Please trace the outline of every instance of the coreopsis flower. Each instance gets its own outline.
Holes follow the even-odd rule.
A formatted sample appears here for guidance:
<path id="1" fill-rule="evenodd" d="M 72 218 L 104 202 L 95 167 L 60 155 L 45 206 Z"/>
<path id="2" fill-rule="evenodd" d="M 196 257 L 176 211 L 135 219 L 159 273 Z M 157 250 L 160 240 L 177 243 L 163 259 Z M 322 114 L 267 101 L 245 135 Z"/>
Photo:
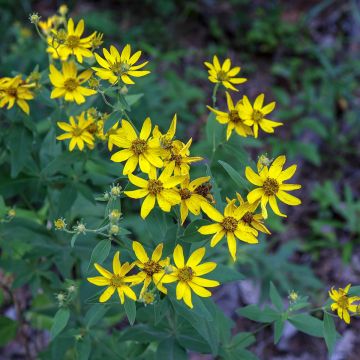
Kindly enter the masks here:
<path id="1" fill-rule="evenodd" d="M 207 203 L 207 199 L 201 195 L 199 195 L 196 191 L 200 186 L 206 183 L 210 180 L 210 177 L 201 177 L 190 182 L 190 178 L 186 177 L 184 181 L 180 185 L 179 193 L 181 198 L 180 209 L 181 220 L 181 224 L 184 223 L 188 215 L 189 211 L 195 215 L 199 215 L 201 208 L 201 203 L 205 201 Z"/>
<path id="2" fill-rule="evenodd" d="M 226 235 L 229 252 L 235 262 L 237 246 L 236 238 L 244 242 L 252 244 L 259 243 L 257 238 L 258 232 L 246 224 L 241 220 L 245 214 L 249 211 L 249 206 L 244 204 L 237 207 L 233 206 L 235 199 L 225 207 L 224 214 L 222 214 L 210 204 L 206 202 L 201 203 L 201 210 L 211 219 L 215 221 L 214 224 L 202 226 L 198 229 L 198 232 L 204 235 L 214 234 L 209 245 L 214 248 Z"/>
<path id="3" fill-rule="evenodd" d="M 119 259 L 120 255 L 120 251 L 117 251 L 114 256 L 113 261 L 113 273 L 112 273 L 96 263 L 94 265 L 96 269 L 102 276 L 90 277 L 86 279 L 93 284 L 99 286 L 107 286 L 106 290 L 102 293 L 99 299 L 100 302 L 104 302 L 108 301 L 115 291 L 117 291 L 121 304 L 124 304 L 125 300 L 125 296 L 135 301 L 137 300 L 136 294 L 128 284 L 139 280 L 138 279 L 137 275 L 127 276 L 128 272 L 133 268 L 134 264 L 130 264 L 127 262 L 122 265 L 121 264 Z"/>
<path id="4" fill-rule="evenodd" d="M 126 191 L 124 192 L 128 197 L 137 199 L 145 197 L 141 207 L 141 216 L 144 220 L 154 207 L 156 202 L 163 211 L 168 212 L 170 211 L 172 206 L 179 204 L 181 202 L 181 198 L 177 190 L 173 189 L 184 180 L 184 176 L 172 176 L 174 168 L 174 162 L 165 167 L 158 178 L 156 172 L 148 174 L 150 180 L 146 180 L 132 174 L 128 174 L 129 181 L 141 189 L 130 191 Z"/>
<path id="5" fill-rule="evenodd" d="M 122 131 L 120 136 L 112 135 L 112 142 L 117 146 L 124 149 L 117 152 L 112 155 L 111 160 L 115 162 L 122 162 L 126 161 L 123 171 L 123 175 L 128 175 L 134 172 L 138 164 L 142 172 L 147 173 L 154 172 L 155 168 L 160 168 L 163 166 L 163 162 L 159 156 L 159 141 L 155 138 L 149 138 L 151 133 L 152 126 L 150 118 L 146 118 L 144 122 L 139 137 L 132 125 L 126 120 L 122 120 Z"/>
<path id="6" fill-rule="evenodd" d="M 252 204 L 250 204 L 242 198 L 242 196 L 238 193 L 236 193 L 237 199 L 239 202 L 240 206 L 244 205 L 248 206 L 248 210 L 243 216 L 240 220 L 240 222 L 244 223 L 245 225 L 250 226 L 259 231 L 267 234 L 271 234 L 269 230 L 267 228 L 263 223 L 263 217 L 261 213 L 257 214 L 255 214 L 255 212 L 258 207 L 259 203 L 256 202 Z M 236 204 L 231 200 L 227 198 L 227 203 L 233 203 L 234 209 L 236 208 Z"/>
<path id="7" fill-rule="evenodd" d="M 258 187 L 250 192 L 247 196 L 247 199 L 250 204 L 260 201 L 263 217 L 266 219 L 268 215 L 266 207 L 268 202 L 276 215 L 286 217 L 286 215 L 281 213 L 278 207 L 277 198 L 284 203 L 293 206 L 301 205 L 301 200 L 286 192 L 300 189 L 302 185 L 296 184 L 284 184 L 283 182 L 291 178 L 295 173 L 297 166 L 293 165 L 284 170 L 283 167 L 286 161 L 286 157 L 282 155 L 274 160 L 270 167 L 267 166 L 258 161 L 257 165 L 258 169 L 258 175 L 250 167 L 246 167 L 245 173 L 246 177 L 250 182 Z"/>
<path id="8" fill-rule="evenodd" d="M 234 129 L 237 134 L 243 137 L 247 137 L 248 135 L 252 135 L 253 133 L 250 126 L 245 125 L 244 120 L 240 117 L 239 112 L 239 107 L 243 100 L 240 100 L 234 105 L 233 101 L 230 94 L 226 92 L 227 103 L 228 111 L 221 111 L 213 108 L 209 106 L 206 107 L 216 115 L 216 120 L 221 124 L 227 124 L 226 137 L 228 141 Z"/>
<path id="9" fill-rule="evenodd" d="M 179 149 L 174 149 L 169 158 L 164 161 L 165 165 L 170 163 L 173 162 L 175 163 L 174 172 L 175 175 L 188 175 L 190 170 L 190 166 L 189 164 L 203 160 L 203 158 L 201 157 L 191 157 L 189 156 L 190 152 L 189 149 L 191 145 L 192 141 L 192 139 L 191 139 L 186 143 L 188 144 L 182 144 L 182 147 Z"/>
<path id="10" fill-rule="evenodd" d="M 58 15 L 54 15 L 43 21 L 41 19 L 38 23 L 39 28 L 40 28 L 44 35 L 48 36 L 50 35 L 52 30 L 57 28 L 61 21 L 61 19 Z"/>
<path id="11" fill-rule="evenodd" d="M 259 137 L 258 136 L 259 126 L 265 133 L 274 133 L 274 128 L 283 125 L 283 123 L 270 120 L 264 117 L 274 110 L 275 106 L 275 102 L 272 102 L 265 106 L 263 106 L 264 94 L 260 94 L 256 99 L 253 106 L 250 102 L 247 96 L 243 96 L 242 102 L 239 106 L 239 115 L 243 120 L 245 125 L 252 126 L 255 138 Z"/>
<path id="12" fill-rule="evenodd" d="M 212 295 L 210 291 L 205 288 L 210 287 L 215 287 L 221 284 L 218 281 L 206 279 L 201 276 L 209 273 L 215 269 L 217 265 L 215 262 L 207 262 L 200 264 L 205 255 L 205 246 L 196 250 L 191 254 L 186 263 L 185 262 L 182 245 L 178 244 L 175 248 L 173 254 L 173 258 L 176 266 L 173 266 L 173 273 L 164 276 L 163 283 L 167 283 L 178 282 L 176 288 L 176 296 L 177 300 L 183 300 L 185 304 L 191 308 L 193 308 L 192 299 L 192 291 L 197 295 L 201 297 L 209 297 Z"/>
<path id="13" fill-rule="evenodd" d="M 140 294 L 140 298 L 146 292 L 151 282 L 153 282 L 157 289 L 167 295 L 167 290 L 162 284 L 162 280 L 165 274 L 164 268 L 169 265 L 170 261 L 168 257 L 161 260 L 163 248 L 163 244 L 162 243 L 158 245 L 153 252 L 150 259 L 143 246 L 137 241 L 133 241 L 132 246 L 137 259 L 135 262 L 136 266 L 141 270 L 137 275 L 139 279 L 135 284 L 143 282 L 143 286 Z"/>
<path id="14" fill-rule="evenodd" d="M 76 121 L 73 116 L 70 116 L 69 121 L 71 123 L 63 122 L 57 122 L 58 127 L 65 131 L 65 133 L 56 137 L 57 140 L 61 140 L 71 139 L 69 143 L 69 150 L 73 151 L 76 146 L 78 147 L 81 152 L 84 148 L 84 144 L 88 145 L 90 148 L 94 148 L 94 136 L 88 131 L 89 127 L 93 122 L 93 119 L 85 119 L 85 112 L 83 112 L 78 116 L 76 116 Z"/>
<path id="15" fill-rule="evenodd" d="M 126 84 L 135 84 L 131 77 L 143 77 L 151 72 L 147 70 L 140 70 L 149 62 L 147 61 L 137 65 L 135 65 L 139 59 L 142 52 L 138 51 L 131 56 L 131 47 L 128 43 L 122 51 L 120 56 L 119 52 L 112 44 L 109 51 L 103 47 L 103 52 L 104 58 L 95 53 L 95 57 L 98 63 L 102 67 L 92 67 L 96 71 L 96 75 L 102 79 L 107 80 L 112 84 L 116 84 L 120 80 Z"/>
<path id="16" fill-rule="evenodd" d="M 330 298 L 334 301 L 331 305 L 331 310 L 336 311 L 340 319 L 343 319 L 345 323 L 350 324 L 350 316 L 349 311 L 355 313 L 357 312 L 357 305 L 352 303 L 356 301 L 360 301 L 360 297 L 357 296 L 351 297 L 348 296 L 349 289 L 350 291 L 351 284 L 348 284 L 345 289 L 341 288 L 335 290 L 333 286 L 329 292 Z"/>
<path id="17" fill-rule="evenodd" d="M 30 90 L 35 87 L 35 83 L 28 83 L 22 80 L 22 75 L 18 75 L 12 78 L 8 77 L 0 78 L 0 108 L 1 108 L 7 105 L 7 109 L 11 109 L 15 103 L 20 107 L 22 111 L 29 115 L 30 111 L 30 108 L 27 101 L 34 99 L 34 93 Z"/>
<path id="18" fill-rule="evenodd" d="M 104 135 L 104 120 L 100 119 L 102 120 L 97 121 L 97 129 L 96 136 L 100 139 L 108 142 L 108 151 L 112 151 L 114 145 L 113 138 L 117 136 L 121 136 L 123 132 L 121 128 L 119 128 L 119 122 L 116 122 Z"/>
<path id="19" fill-rule="evenodd" d="M 50 64 L 50 72 L 49 77 L 51 82 L 54 87 L 51 93 L 51 99 L 55 98 L 64 97 L 65 101 L 76 102 L 77 104 L 81 104 L 85 102 L 85 97 L 90 96 L 96 94 L 95 90 L 87 88 L 80 85 L 85 82 L 91 77 L 92 71 L 88 69 L 84 71 L 78 75 L 76 66 L 74 62 L 62 62 L 62 73 L 52 64 Z"/>
<path id="20" fill-rule="evenodd" d="M 240 67 L 231 68 L 231 61 L 228 57 L 221 66 L 218 58 L 215 54 L 213 58 L 213 63 L 205 62 L 204 65 L 210 69 L 208 71 L 209 75 L 208 79 L 214 83 L 220 83 L 226 88 L 236 91 L 238 91 L 233 84 L 237 85 L 246 82 L 247 80 L 246 78 L 242 78 L 236 77 L 239 73 L 241 69 Z"/>
<path id="21" fill-rule="evenodd" d="M 84 21 L 82 18 L 79 22 L 75 28 L 73 18 L 70 18 L 67 23 L 66 36 L 61 43 L 53 44 L 53 48 L 55 46 L 57 55 L 64 61 L 68 60 L 69 55 L 74 55 L 79 63 L 83 63 L 83 57 L 92 57 L 93 55 L 90 49 L 92 46 L 92 39 L 96 36 L 96 32 L 93 32 L 89 37 L 82 38 L 84 31 Z M 56 31 L 57 30 L 53 30 L 55 39 L 58 37 Z"/>

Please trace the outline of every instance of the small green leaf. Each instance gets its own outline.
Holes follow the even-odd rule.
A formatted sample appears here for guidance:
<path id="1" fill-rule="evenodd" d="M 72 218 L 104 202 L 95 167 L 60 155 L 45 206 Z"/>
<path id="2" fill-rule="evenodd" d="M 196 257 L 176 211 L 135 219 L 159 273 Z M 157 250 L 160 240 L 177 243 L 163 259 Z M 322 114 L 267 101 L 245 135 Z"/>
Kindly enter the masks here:
<path id="1" fill-rule="evenodd" d="M 274 344 L 277 344 L 280 339 L 281 338 L 284 327 L 285 322 L 283 319 L 279 319 L 274 322 Z"/>
<path id="2" fill-rule="evenodd" d="M 95 247 L 92 252 L 88 267 L 88 270 L 95 263 L 100 263 L 104 261 L 107 257 L 108 256 L 111 249 L 111 240 L 107 239 L 109 240 L 101 240 Z"/>
<path id="3" fill-rule="evenodd" d="M 96 325 L 104 316 L 109 309 L 106 305 L 102 304 L 95 304 L 90 307 L 90 308 L 87 312 L 84 320 L 87 327 L 90 328 L 94 325 Z"/>
<path id="4" fill-rule="evenodd" d="M 251 320 L 263 323 L 271 323 L 281 317 L 281 314 L 268 307 L 263 308 L 265 309 L 261 309 L 256 305 L 248 305 L 248 306 L 238 309 L 237 312 L 238 314 L 247 318 Z"/>
<path id="5" fill-rule="evenodd" d="M 125 98 L 127 103 L 130 107 L 139 101 L 144 95 L 143 93 L 139 93 L 139 94 L 126 95 Z"/>
<path id="6" fill-rule="evenodd" d="M 156 358 L 158 359 L 175 360 L 187 360 L 188 358 L 187 354 L 185 349 L 181 347 L 175 338 L 168 338 L 170 339 L 166 339 L 159 343 L 156 354 Z"/>
<path id="7" fill-rule="evenodd" d="M 179 240 L 192 243 L 206 240 L 210 238 L 210 236 L 205 236 L 199 233 L 198 230 L 201 226 L 208 225 L 211 223 L 207 220 L 202 219 L 198 219 L 196 220 L 195 220 L 187 226 L 185 230 L 183 235 L 179 238 Z"/>
<path id="8" fill-rule="evenodd" d="M 17 331 L 18 327 L 18 323 L 15 321 L 9 318 L 4 316 L 0 316 L 0 346 L 4 346 L 14 338 L 15 338 Z"/>
<path id="9" fill-rule="evenodd" d="M 323 332 L 324 338 L 330 355 L 333 352 L 336 341 L 337 333 L 336 334 L 336 329 L 333 318 L 332 316 L 325 312 L 324 314 L 323 327 Z"/>
<path id="10" fill-rule="evenodd" d="M 116 122 L 120 121 L 122 117 L 122 113 L 119 111 L 113 111 L 109 116 L 104 123 L 103 130 L 104 134 L 108 132 L 116 123 Z"/>
<path id="11" fill-rule="evenodd" d="M 270 289 L 269 294 L 270 292 L 270 298 L 273 305 L 280 311 L 284 310 L 283 309 L 283 304 L 282 299 L 275 286 L 273 283 L 274 282 L 270 282 Z"/>
<path id="12" fill-rule="evenodd" d="M 68 308 L 60 308 L 55 315 L 54 319 L 53 324 L 50 331 L 52 341 L 64 328 L 65 328 L 69 320 L 70 316 L 70 312 Z"/>
<path id="13" fill-rule="evenodd" d="M 128 298 L 125 298 L 124 308 L 129 321 L 130 325 L 133 325 L 135 321 L 136 317 L 136 302 Z"/>
<path id="14" fill-rule="evenodd" d="M 218 162 L 225 170 L 231 178 L 236 184 L 240 189 L 245 189 L 249 190 L 248 184 L 246 180 L 233 168 L 227 163 L 223 161 L 219 160 Z"/>
<path id="15" fill-rule="evenodd" d="M 322 321 L 314 317 L 307 314 L 297 314 L 289 317 L 289 322 L 293 325 L 300 331 L 312 336 L 319 337 L 323 337 L 323 326 Z"/>

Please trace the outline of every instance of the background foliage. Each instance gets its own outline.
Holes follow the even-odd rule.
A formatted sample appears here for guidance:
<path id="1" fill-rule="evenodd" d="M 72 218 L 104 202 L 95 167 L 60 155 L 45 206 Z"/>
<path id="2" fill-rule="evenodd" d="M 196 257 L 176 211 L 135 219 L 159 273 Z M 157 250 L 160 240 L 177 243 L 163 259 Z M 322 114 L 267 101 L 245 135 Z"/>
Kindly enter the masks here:
<path id="1" fill-rule="evenodd" d="M 263 314 L 251 307 L 269 302 L 269 291 L 276 310 L 276 297 L 269 287 L 271 280 L 283 298 L 294 288 L 302 296 L 311 295 L 314 303 L 322 304 L 327 295 L 324 290 L 333 284 L 358 283 L 360 268 L 359 237 L 360 194 L 359 58 L 360 9 L 355 1 L 314 1 L 271 2 L 236 0 L 221 2 L 206 1 L 148 1 L 138 1 L 68 2 L 75 16 L 84 18 L 88 28 L 104 32 L 107 41 L 122 44 L 129 42 L 137 48 L 144 50 L 151 59 L 152 74 L 137 81 L 136 93 L 145 94 L 132 106 L 132 118 L 140 122 L 148 115 L 165 130 L 175 111 L 180 119 L 178 133 L 183 140 L 193 136 L 192 154 L 203 154 L 212 160 L 208 171 L 215 175 L 222 196 L 231 196 L 244 184 L 225 163 L 238 164 L 235 170 L 242 174 L 247 163 L 266 151 L 271 159 L 282 152 L 299 165 L 296 182 L 304 185 L 300 195 L 304 205 L 287 210 L 291 220 L 282 222 L 276 217 L 268 219 L 273 236 L 256 247 L 243 246 L 236 267 L 248 280 L 226 284 L 215 292 L 217 307 L 208 302 L 202 313 L 191 316 L 178 303 L 174 325 L 165 317 L 167 302 L 159 302 L 151 312 L 144 308 L 138 309 L 137 318 L 142 324 L 128 327 L 125 312 L 131 318 L 131 309 L 116 309 L 91 303 L 93 288 L 83 281 L 91 264 L 95 261 L 92 251 L 96 244 L 102 247 L 97 256 L 105 260 L 111 245 L 88 235 L 77 237 L 75 246 L 71 248 L 69 235 L 53 231 L 51 221 L 62 216 L 73 224 L 82 219 L 90 227 L 98 227 L 103 219 L 105 206 L 94 200 L 116 180 L 122 185 L 119 165 L 111 163 L 106 149 L 89 154 L 77 152 L 71 154 L 55 140 L 56 129 L 49 119 L 65 116 L 45 90 L 41 95 L 43 103 L 32 101 L 31 116 L 27 117 L 16 109 L 0 112 L 1 130 L 0 168 L 1 218 L 6 219 L 9 208 L 15 208 L 16 215 L 12 222 L 1 224 L 1 308 L 0 345 L 8 344 L 2 351 L 2 356 L 16 356 L 41 351 L 41 358 L 63 359 L 65 349 L 68 357 L 86 359 L 91 352 L 94 357 L 146 359 L 163 358 L 172 352 L 174 359 L 187 358 L 184 348 L 190 349 L 195 360 L 200 352 L 215 353 L 230 359 L 240 355 L 244 358 L 282 358 L 289 354 L 295 357 L 325 359 L 325 344 L 318 339 L 306 338 L 308 346 L 303 348 L 304 335 L 280 320 L 266 306 Z M 239 62 L 250 81 L 242 86 L 252 98 L 263 91 L 278 103 L 275 117 L 286 125 L 277 130 L 277 136 L 257 140 L 234 137 L 227 143 L 211 136 L 217 130 L 205 125 L 207 117 L 206 106 L 212 99 L 203 62 L 215 53 Z M 28 14 L 36 9 L 44 18 L 57 10 L 57 2 L 1 1 L 0 26 L 1 76 L 17 72 L 30 73 L 38 63 L 41 72 L 48 64 L 43 46 L 27 21 Z M 171 223 L 165 224 L 157 211 L 151 214 L 153 227 L 146 227 L 139 217 L 137 205 L 126 201 L 121 211 L 128 214 L 122 223 L 124 243 L 131 241 L 125 228 L 146 243 L 151 236 L 166 242 L 176 230 Z M 72 304 L 80 319 L 46 348 L 50 336 L 57 337 L 68 315 L 64 309 L 59 310 L 55 294 L 66 292 L 72 284 L 78 289 Z M 359 341 L 354 337 L 360 326 L 355 322 L 347 329 L 342 349 L 347 351 L 343 358 L 350 358 Z M 274 324 L 275 330 L 285 326 L 284 338 L 274 346 L 270 327 L 259 328 L 243 318 Z M 143 331 L 151 339 L 161 343 L 158 347 L 140 343 Z M 289 322 L 302 332 L 309 319 L 293 319 Z M 228 262 L 227 249 L 217 249 L 218 262 Z M 201 320 L 210 313 L 220 327 L 216 328 Z M 60 318 L 60 328 L 52 328 L 54 315 Z M 112 327 L 112 338 L 102 330 Z M 248 332 L 257 330 L 256 339 Z M 240 150 L 245 143 L 247 152 Z M 106 346 L 96 347 L 97 342 Z"/>

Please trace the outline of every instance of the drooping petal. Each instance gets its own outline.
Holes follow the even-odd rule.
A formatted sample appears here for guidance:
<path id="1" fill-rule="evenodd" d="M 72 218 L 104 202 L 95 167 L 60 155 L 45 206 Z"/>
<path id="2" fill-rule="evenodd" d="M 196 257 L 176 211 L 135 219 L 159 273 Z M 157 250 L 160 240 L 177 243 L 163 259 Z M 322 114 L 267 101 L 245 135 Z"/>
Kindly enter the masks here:
<path id="1" fill-rule="evenodd" d="M 116 288 L 112 286 L 109 286 L 101 295 L 99 299 L 100 303 L 108 301 L 113 294 L 115 292 Z"/>
<path id="2" fill-rule="evenodd" d="M 137 242 L 138 241 L 133 241 L 132 246 L 134 252 L 138 260 L 139 260 L 143 263 L 145 263 L 150 260 L 144 248 L 141 243 Z"/>

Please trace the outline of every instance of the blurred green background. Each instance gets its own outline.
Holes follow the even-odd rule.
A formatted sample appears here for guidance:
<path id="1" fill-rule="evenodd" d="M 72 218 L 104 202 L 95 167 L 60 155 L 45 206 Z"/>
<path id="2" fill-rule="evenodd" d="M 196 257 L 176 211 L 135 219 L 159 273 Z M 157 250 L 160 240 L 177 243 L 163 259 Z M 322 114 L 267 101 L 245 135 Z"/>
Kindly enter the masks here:
<path id="1" fill-rule="evenodd" d="M 303 185 L 301 192 L 302 206 L 286 210 L 289 218 L 282 222 L 277 218 L 269 219 L 273 236 L 252 252 L 252 259 L 240 254 L 241 271 L 265 284 L 271 279 L 286 293 L 294 288 L 303 293 L 308 289 L 319 295 L 319 302 L 327 296 L 323 291 L 332 285 L 341 286 L 360 282 L 360 200 L 360 86 L 360 10 L 358 1 L 254 1 L 242 0 L 222 1 L 208 0 L 192 1 L 145 0 L 141 1 L 71 1 L 66 3 L 73 18 L 84 18 L 87 30 L 104 32 L 105 47 L 115 44 L 121 47 L 129 43 L 136 49 L 142 49 L 150 61 L 151 75 L 137 81 L 136 92 L 145 94 L 130 113 L 139 125 L 147 115 L 165 131 L 174 113 L 178 113 L 179 123 L 178 136 L 182 139 L 194 138 L 192 154 L 207 154 L 204 143 L 207 114 L 206 105 L 211 103 L 212 86 L 207 80 L 207 72 L 202 63 L 216 54 L 222 59 L 229 57 L 242 67 L 242 74 L 249 79 L 233 97 L 247 94 L 252 100 L 263 91 L 267 102 L 274 100 L 278 103 L 272 119 L 285 123 L 272 136 L 263 134 L 259 140 L 239 138 L 233 135 L 228 143 L 218 148 L 212 169 L 221 179 L 222 194 L 232 196 L 238 188 L 216 160 L 229 161 L 240 172 L 249 159 L 239 146 L 245 146 L 254 162 L 262 152 L 272 158 L 279 154 L 286 154 L 290 162 L 299 163 L 295 182 Z M 29 13 L 36 11 L 44 18 L 52 15 L 62 3 L 54 1 L 0 1 L 0 76 L 6 76 L 16 72 L 30 73 L 38 63 L 41 70 L 48 65 L 44 49 L 28 21 Z M 33 179 L 26 169 L 12 170 L 3 162 L 10 145 L 13 156 L 18 156 L 7 139 L 2 138 L 1 153 L 0 191 L 9 206 L 15 205 L 25 210 L 40 209 L 44 185 Z M 310 356 L 301 359 L 324 359 L 325 347 L 314 339 L 308 340 L 308 349 L 303 348 L 304 337 L 289 337 L 280 349 L 267 342 L 268 332 L 264 331 L 260 339 L 252 348 L 262 358 L 285 358 L 286 354 Z M 250 300 L 244 295 L 249 289 L 254 292 L 258 287 L 249 283 L 239 287 L 229 285 L 218 293 L 218 303 L 232 316 L 232 300 L 238 306 L 249 301 L 258 301 L 261 295 Z M 104 178 L 92 183 L 94 192 L 102 192 L 116 172 L 113 166 Z M 32 108 L 31 119 L 25 125 L 29 129 L 48 115 L 47 110 L 36 111 Z M 349 342 L 346 359 L 357 359 L 350 355 L 360 344 L 358 339 Z M 248 329 L 249 323 L 242 320 L 236 325 L 239 330 Z M 353 334 L 360 330 L 355 320 L 349 330 Z M 1 127 L 7 126 L 3 109 L 0 114 Z M 25 138 L 24 149 L 33 140 Z M 219 98 L 219 106 L 224 105 L 224 99 Z M 67 205 L 62 203 L 59 214 Z"/>

